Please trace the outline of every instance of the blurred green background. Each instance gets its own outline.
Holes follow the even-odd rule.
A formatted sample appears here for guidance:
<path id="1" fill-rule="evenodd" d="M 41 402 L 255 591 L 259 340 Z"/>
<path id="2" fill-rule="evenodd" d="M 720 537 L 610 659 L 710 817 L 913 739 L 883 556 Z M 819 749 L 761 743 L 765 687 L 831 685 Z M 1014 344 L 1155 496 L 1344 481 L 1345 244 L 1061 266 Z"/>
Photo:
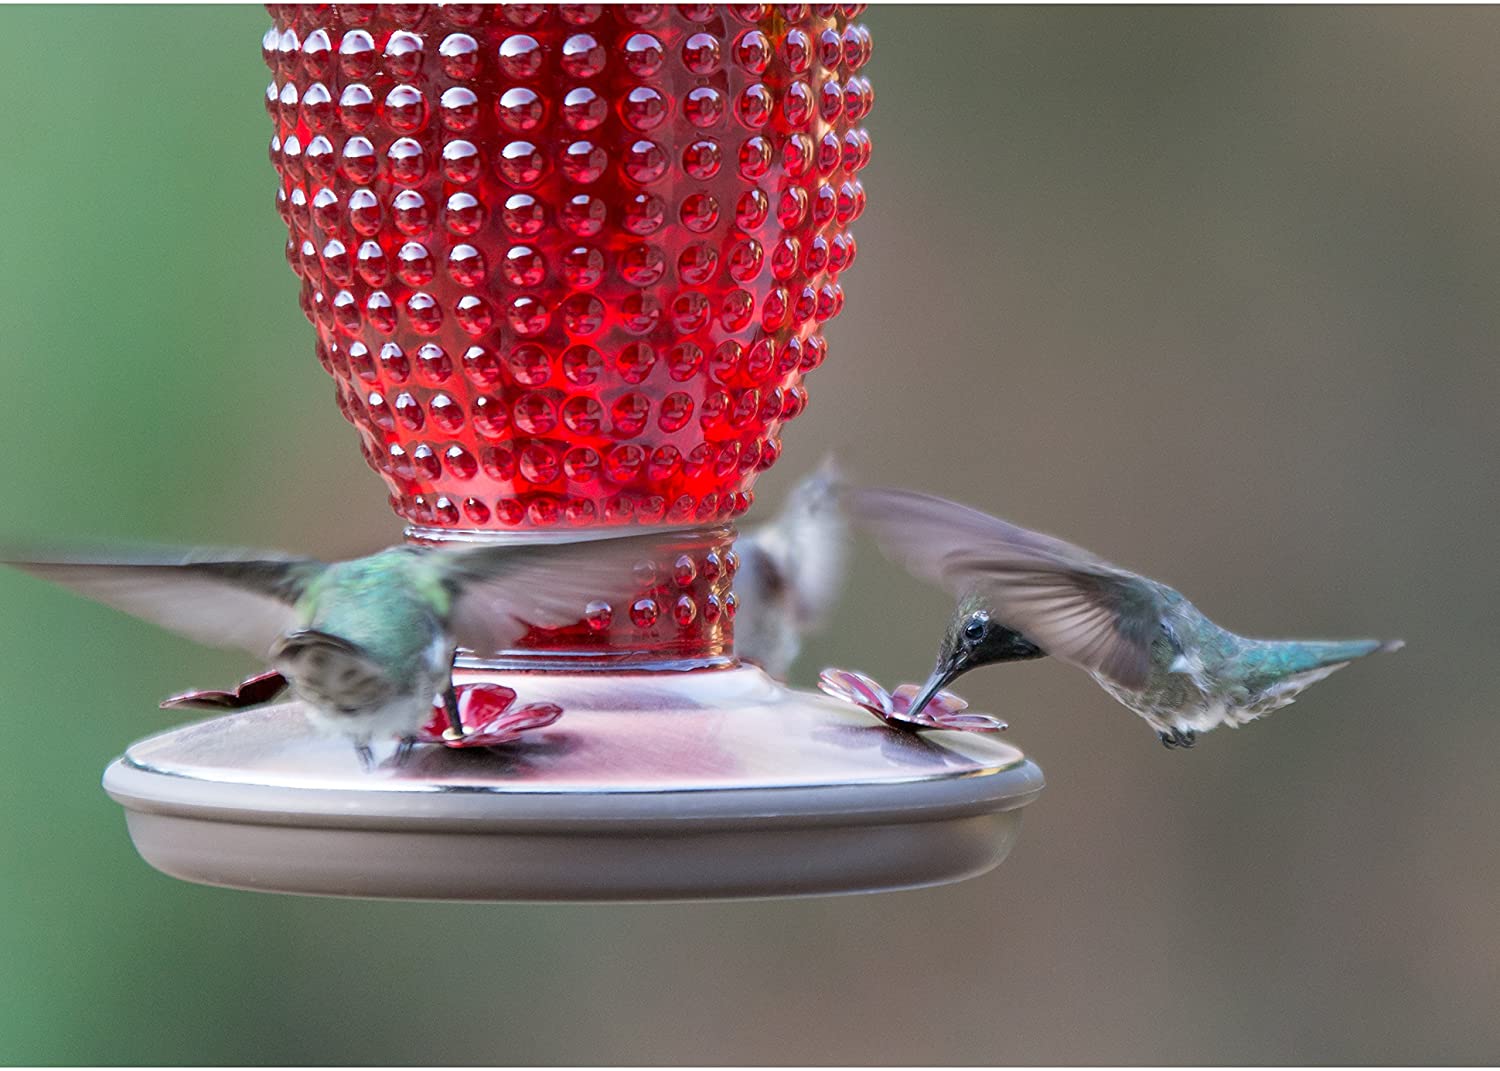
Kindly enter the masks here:
<path id="1" fill-rule="evenodd" d="M 1491 8 L 875 8 L 875 151 L 847 306 L 780 467 L 759 484 L 764 507 L 831 447 L 861 473 L 950 494 L 1068 538 L 1174 584 L 1227 625 L 1252 634 L 1405 635 L 1408 650 L 1352 668 L 1271 719 L 1173 754 L 1082 675 L 1045 661 L 967 677 L 975 707 L 1000 712 L 1049 777 L 1012 859 L 986 877 L 938 890 L 817 901 L 661 906 L 442 906 L 297 899 L 195 887 L 158 875 L 136 857 L 98 774 L 130 740 L 169 724 L 155 702 L 183 685 L 226 683 L 247 667 L 23 577 L 0 573 L 0 688 L 7 728 L 0 797 L 0 1060 L 9 1063 L 1492 1062 L 1500 1057 L 1500 721 L 1496 708 L 1497 595 L 1500 218 L 1500 13 Z M 399 534 L 315 361 L 272 205 L 259 8 L 10 8 L 0 14 L 0 89 L 9 133 L 0 210 L 0 363 L 7 389 L 0 482 L 4 537 L 124 537 L 353 552 Z M 834 630 L 811 646 L 797 679 L 829 663 L 915 680 L 928 669 L 946 602 L 865 550 Z M 462 1018 L 441 1011 L 455 990 L 467 998 Z"/>

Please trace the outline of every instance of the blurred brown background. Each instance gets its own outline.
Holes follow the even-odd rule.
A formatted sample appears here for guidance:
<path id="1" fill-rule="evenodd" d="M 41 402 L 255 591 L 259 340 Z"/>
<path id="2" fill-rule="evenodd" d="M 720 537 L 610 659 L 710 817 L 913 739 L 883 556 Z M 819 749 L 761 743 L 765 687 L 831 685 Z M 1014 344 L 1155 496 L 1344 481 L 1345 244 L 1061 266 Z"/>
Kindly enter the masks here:
<path id="1" fill-rule="evenodd" d="M 1351 668 L 1271 719 L 1173 754 L 1084 677 L 1050 661 L 988 670 L 964 681 L 975 708 L 999 711 L 1049 776 L 1013 857 L 993 874 L 947 889 L 816 901 L 660 906 L 455 906 L 303 900 L 193 887 L 157 875 L 137 859 L 97 775 L 128 741 L 169 723 L 154 703 L 184 684 L 225 683 L 246 666 L 17 576 L 0 573 L 0 687 L 7 727 L 0 802 L 0 1061 L 59 1063 L 1493 1062 L 1500 1057 L 1500 732 L 1495 683 L 1500 367 L 1495 358 L 1500 260 L 1500 12 L 1487 8 L 879 8 L 872 10 L 875 152 L 847 306 L 780 467 L 758 486 L 764 508 L 831 447 L 864 475 L 945 493 L 1066 537 L 1177 586 L 1226 625 L 1253 634 L 1406 636 L 1408 650 Z M 0 476 L 5 536 L 131 537 L 343 551 L 377 546 L 399 532 L 316 363 L 272 207 L 258 8 L 8 8 L 0 17 L 0 74 L 9 149 L 0 208 L 0 365 L 8 385 Z M 833 663 L 914 680 L 929 668 L 946 602 L 865 549 L 834 630 L 811 647 L 797 678 Z M 463 992 L 469 1013 L 455 1021 L 440 1004 Z"/>

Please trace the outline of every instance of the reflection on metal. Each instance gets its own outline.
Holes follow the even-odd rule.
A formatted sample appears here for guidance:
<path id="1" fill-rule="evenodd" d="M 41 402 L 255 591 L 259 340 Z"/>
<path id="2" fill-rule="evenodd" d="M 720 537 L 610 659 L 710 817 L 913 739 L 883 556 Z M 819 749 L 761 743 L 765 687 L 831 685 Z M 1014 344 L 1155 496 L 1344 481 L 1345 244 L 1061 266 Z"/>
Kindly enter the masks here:
<path id="1" fill-rule="evenodd" d="M 502 680 L 527 702 L 557 703 L 567 716 L 502 748 L 459 751 L 422 745 L 402 764 L 393 756 L 366 774 L 343 741 L 314 736 L 295 702 L 246 711 L 172 730 L 137 743 L 105 773 L 105 788 L 127 811 L 131 836 L 148 863 L 187 880 L 261 890 L 345 896 L 489 900 L 642 900 L 771 897 L 882 890 L 945 883 L 985 872 L 1005 858 L 1019 831 L 1020 810 L 1042 787 L 1041 773 L 1019 750 L 988 735 L 940 732 L 917 735 L 886 728 L 847 704 L 786 688 L 749 666 L 691 673 L 578 674 L 460 671 L 459 684 Z"/>

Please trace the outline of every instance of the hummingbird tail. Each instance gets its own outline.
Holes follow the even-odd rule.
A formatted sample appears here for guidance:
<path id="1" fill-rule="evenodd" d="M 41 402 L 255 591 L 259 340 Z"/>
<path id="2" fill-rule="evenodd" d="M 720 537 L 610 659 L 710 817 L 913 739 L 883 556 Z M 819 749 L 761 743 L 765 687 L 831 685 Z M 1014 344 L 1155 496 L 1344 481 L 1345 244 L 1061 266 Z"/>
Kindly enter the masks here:
<path id="1" fill-rule="evenodd" d="M 1289 641 L 1271 644 L 1263 657 L 1267 668 L 1277 675 L 1288 676 L 1336 667 L 1374 653 L 1398 650 L 1404 646 L 1404 641 L 1361 640 L 1357 641 Z"/>

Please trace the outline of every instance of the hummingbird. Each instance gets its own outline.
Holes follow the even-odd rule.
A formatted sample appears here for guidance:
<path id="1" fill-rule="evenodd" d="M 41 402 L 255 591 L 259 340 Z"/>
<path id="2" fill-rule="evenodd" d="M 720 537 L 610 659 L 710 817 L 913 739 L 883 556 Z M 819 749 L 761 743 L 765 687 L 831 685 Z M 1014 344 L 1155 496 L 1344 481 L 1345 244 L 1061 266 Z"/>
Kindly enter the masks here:
<path id="1" fill-rule="evenodd" d="M 570 543 L 440 548 L 397 545 L 362 558 L 333 562 L 275 554 L 166 548 L 93 560 L 79 557 L 38 560 L 1 556 L 5 563 L 210 646 L 240 648 L 268 661 L 303 702 L 308 721 L 319 731 L 348 738 L 367 770 L 375 764 L 371 741 L 399 738 L 398 761 L 404 759 L 436 701 L 445 706 L 451 735 L 463 733 L 452 681 L 452 664 L 458 646 L 486 654 L 509 647 L 532 626 L 559 627 L 580 619 L 590 599 L 626 597 L 639 585 L 630 566 L 655 544 L 655 537 L 627 536 Z"/>
<path id="2" fill-rule="evenodd" d="M 915 713 L 950 680 L 975 667 L 1011 657 L 1019 642 L 1085 671 L 1111 696 L 1144 719 L 1167 748 L 1191 748 L 1198 734 L 1224 724 L 1237 727 L 1293 702 L 1304 689 L 1360 657 L 1403 647 L 1402 640 L 1309 641 L 1248 639 L 1218 626 L 1174 588 L 1116 566 L 1078 547 L 935 496 L 897 489 L 870 488 L 849 492 L 851 514 L 870 529 L 888 556 L 955 593 L 959 602 L 944 637 L 937 667 L 911 707 Z"/>
<path id="3" fill-rule="evenodd" d="M 848 524 L 840 503 L 845 481 L 831 456 L 792 488 L 779 514 L 766 523 L 743 533 L 735 542 L 741 565 L 734 584 L 739 605 L 735 626 L 735 652 L 742 660 L 754 663 L 774 677 L 783 681 L 800 651 L 803 636 L 824 627 L 843 587 L 847 562 Z"/>

